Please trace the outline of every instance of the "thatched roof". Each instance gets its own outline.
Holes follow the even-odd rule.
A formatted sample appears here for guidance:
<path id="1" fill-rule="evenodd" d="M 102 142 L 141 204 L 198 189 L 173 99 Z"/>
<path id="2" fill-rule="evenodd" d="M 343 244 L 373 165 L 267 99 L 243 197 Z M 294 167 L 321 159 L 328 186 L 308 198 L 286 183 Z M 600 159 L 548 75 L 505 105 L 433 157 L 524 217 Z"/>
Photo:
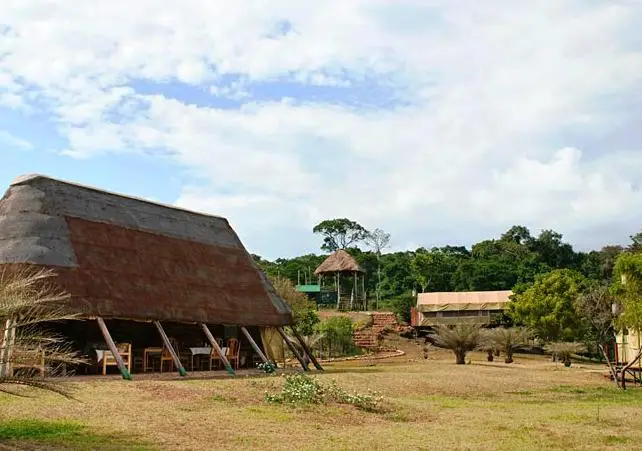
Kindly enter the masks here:
<path id="1" fill-rule="evenodd" d="M 101 316 L 109 318 L 250 325 L 282 325 L 291 323 L 291 311 L 256 265 L 225 218 L 197 213 L 103 191 L 42 176 L 24 176 L 14 181 L 0 202 L 0 267 L 31 265 L 56 269 L 58 284 L 72 296 L 72 305 L 87 318 Z"/>
<path id="2" fill-rule="evenodd" d="M 347 251 L 340 249 L 332 254 L 315 270 L 315 274 L 318 275 L 326 273 L 347 272 L 365 272 L 351 255 Z"/>
<path id="3" fill-rule="evenodd" d="M 441 292 L 419 293 L 417 297 L 417 309 L 422 312 L 435 311 L 483 310 L 502 310 L 506 308 L 512 294 L 514 294 L 509 290 L 503 291 L 482 291 L 460 292 Z"/>

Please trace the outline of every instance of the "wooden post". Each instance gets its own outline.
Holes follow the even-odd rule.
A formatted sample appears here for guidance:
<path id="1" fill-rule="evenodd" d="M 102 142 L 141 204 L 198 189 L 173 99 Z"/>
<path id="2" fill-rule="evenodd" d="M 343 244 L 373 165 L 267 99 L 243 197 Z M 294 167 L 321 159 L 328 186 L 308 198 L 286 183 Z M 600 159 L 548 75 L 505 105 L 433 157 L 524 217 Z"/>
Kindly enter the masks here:
<path id="1" fill-rule="evenodd" d="M 243 333 L 248 340 L 255 351 L 260 357 L 263 362 L 265 363 L 269 363 L 269 361 L 258 345 L 252 337 L 247 329 L 243 326 L 239 327 Z"/>
<path id="2" fill-rule="evenodd" d="M 117 348 L 108 330 L 104 321 L 101 317 L 97 317 L 96 319 L 104 339 L 116 361 L 119 369 L 123 378 L 127 380 L 131 380 L 132 378 L 128 368 L 126 367 L 122 358 L 119 353 Z"/>
<path id="3" fill-rule="evenodd" d="M 206 324 L 201 323 L 201 327 L 207 338 L 213 348 L 217 353 L 221 359 L 229 375 L 234 375 L 235 373 L 229 362 L 212 334 Z"/>
<path id="4" fill-rule="evenodd" d="M 185 376 L 187 375 L 186 371 L 181 362 L 176 352 L 173 348 L 160 322 L 158 321 L 154 321 L 154 325 L 155 325 L 162 339 L 165 346 L 169 352 L 171 356 L 173 361 L 177 368 L 180 376 Z"/>
<path id="5" fill-rule="evenodd" d="M 277 329 L 285 342 L 292 352 L 296 358 L 300 363 L 305 371 L 309 371 L 309 368 L 307 364 L 298 351 L 294 345 L 289 339 L 285 333 L 282 327 L 278 327 Z"/>
<path id="6" fill-rule="evenodd" d="M 365 274 L 362 274 L 362 294 L 364 307 L 364 311 L 368 311 L 367 299 L 365 287 Z"/>
<path id="7" fill-rule="evenodd" d="M 7 353 L 8 353 L 9 331 L 11 323 L 11 320 L 8 319 L 5 321 L 2 342 L 2 344 L 0 347 L 0 378 L 5 377 L 7 373 L 6 374 L 6 370 L 8 362 Z"/>
<path id="8" fill-rule="evenodd" d="M 304 350 L 305 353 L 307 354 L 317 370 L 323 370 L 322 366 L 319 363 L 297 330 L 292 326 L 290 326 L 293 332 L 293 333 L 301 345 Z"/>
<path id="9" fill-rule="evenodd" d="M 340 308 L 341 293 L 340 290 L 340 273 L 338 272 L 336 273 L 337 285 L 337 310 L 341 309 Z"/>
<path id="10" fill-rule="evenodd" d="M 17 320 L 13 319 L 10 323 L 10 327 L 9 342 L 7 348 L 6 355 L 7 359 L 7 363 L 5 368 L 7 376 L 12 377 L 13 375 L 13 353 L 15 346 Z"/>

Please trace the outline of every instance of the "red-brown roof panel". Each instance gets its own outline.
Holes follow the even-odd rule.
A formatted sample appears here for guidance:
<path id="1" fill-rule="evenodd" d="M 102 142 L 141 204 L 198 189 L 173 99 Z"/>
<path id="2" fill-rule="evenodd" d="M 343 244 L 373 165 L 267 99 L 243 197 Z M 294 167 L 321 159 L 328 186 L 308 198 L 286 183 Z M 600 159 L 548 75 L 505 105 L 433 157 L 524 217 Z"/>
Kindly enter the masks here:
<path id="1" fill-rule="evenodd" d="M 38 176 L 15 182 L 0 203 L 0 264 L 28 264 L 55 268 L 59 284 L 72 295 L 74 306 L 86 316 L 97 316 L 141 320 L 161 320 L 256 325 L 285 325 L 291 322 L 290 310 L 259 271 L 225 219 L 194 213 Z M 15 246 L 15 230 L 28 231 L 19 246 Z M 11 230 L 11 246 L 3 246 L 10 239 L 3 236 L 3 230 Z"/>

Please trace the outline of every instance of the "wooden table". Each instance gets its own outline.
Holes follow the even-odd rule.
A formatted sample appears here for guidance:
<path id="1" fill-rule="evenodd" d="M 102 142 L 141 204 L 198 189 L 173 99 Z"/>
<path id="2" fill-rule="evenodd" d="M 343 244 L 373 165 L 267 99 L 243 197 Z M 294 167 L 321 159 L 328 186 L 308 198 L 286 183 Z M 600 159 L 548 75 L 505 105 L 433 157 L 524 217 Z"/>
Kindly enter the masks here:
<path id="1" fill-rule="evenodd" d="M 150 347 L 144 349 L 144 354 L 143 371 L 147 373 L 148 365 L 148 360 L 149 356 L 157 354 L 162 354 L 164 348 L 160 347 Z"/>

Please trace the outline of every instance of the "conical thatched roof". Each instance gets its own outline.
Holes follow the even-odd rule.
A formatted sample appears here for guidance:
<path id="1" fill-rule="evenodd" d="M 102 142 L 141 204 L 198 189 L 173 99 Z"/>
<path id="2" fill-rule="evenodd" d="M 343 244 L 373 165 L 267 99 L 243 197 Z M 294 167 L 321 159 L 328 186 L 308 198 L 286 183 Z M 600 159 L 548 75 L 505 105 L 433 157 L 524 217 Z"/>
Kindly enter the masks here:
<path id="1" fill-rule="evenodd" d="M 101 316 L 108 318 L 247 325 L 276 326 L 291 324 L 291 312 L 262 272 L 257 267 L 226 219 L 171 207 L 50 178 L 36 175 L 16 179 L 0 201 L 0 271 L 26 265 L 55 269 L 58 285 L 71 295 L 73 307 L 86 318 Z"/>
<path id="2" fill-rule="evenodd" d="M 346 250 L 341 249 L 331 254 L 315 271 L 315 275 L 318 275 L 326 273 L 347 272 L 360 272 L 365 273 L 365 272 L 351 255 Z"/>

